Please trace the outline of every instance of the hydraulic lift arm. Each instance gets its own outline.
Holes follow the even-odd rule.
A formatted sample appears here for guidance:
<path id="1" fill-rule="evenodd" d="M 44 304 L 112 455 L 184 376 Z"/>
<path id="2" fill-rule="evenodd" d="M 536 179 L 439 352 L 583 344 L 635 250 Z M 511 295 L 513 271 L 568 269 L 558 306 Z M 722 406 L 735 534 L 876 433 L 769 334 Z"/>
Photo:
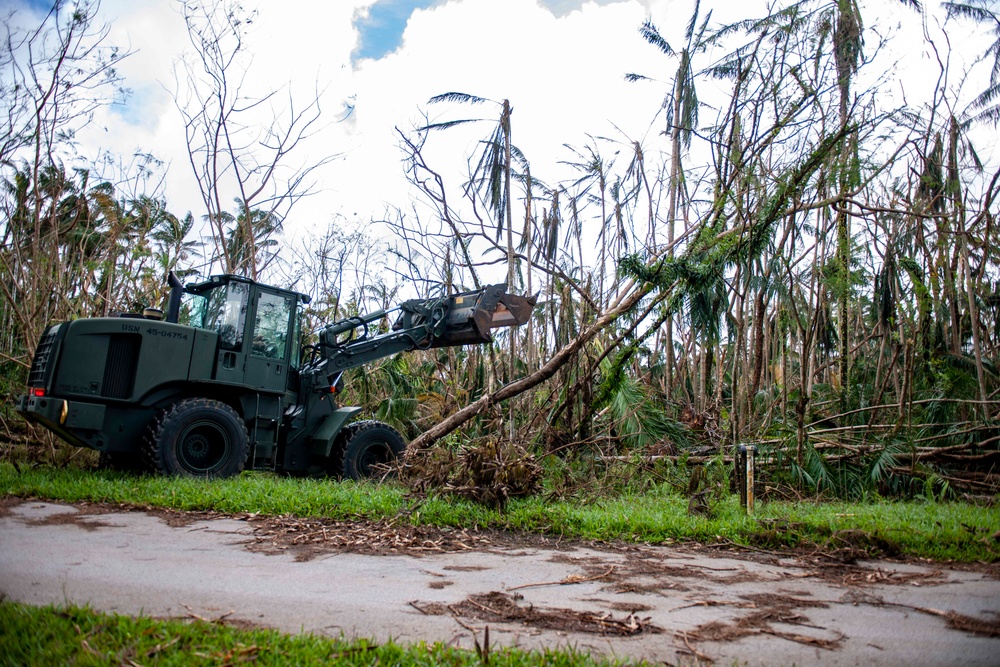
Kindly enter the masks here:
<path id="1" fill-rule="evenodd" d="M 506 284 L 497 284 L 476 290 L 433 299 L 421 299 L 406 301 L 397 308 L 400 312 L 391 330 L 381 335 L 369 336 L 369 325 L 384 318 L 390 311 L 381 310 L 365 315 L 341 320 L 326 327 L 320 332 L 319 356 L 315 363 L 323 365 L 325 373 L 330 377 L 352 368 L 401 352 L 413 350 L 487 343 L 492 340 L 491 330 L 500 327 L 522 325 L 528 321 L 536 301 L 536 297 L 525 297 L 508 294 Z"/>

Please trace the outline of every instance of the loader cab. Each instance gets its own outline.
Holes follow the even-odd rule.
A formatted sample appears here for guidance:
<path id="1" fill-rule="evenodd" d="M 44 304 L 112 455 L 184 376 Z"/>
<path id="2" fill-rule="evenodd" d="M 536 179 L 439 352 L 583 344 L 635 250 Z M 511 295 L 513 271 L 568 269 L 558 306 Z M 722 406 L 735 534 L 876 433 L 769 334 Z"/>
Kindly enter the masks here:
<path id="1" fill-rule="evenodd" d="M 179 323 L 214 331 L 218 334 L 214 379 L 219 382 L 242 385 L 267 393 L 284 393 L 289 380 L 289 371 L 297 371 L 301 359 L 298 341 L 299 321 L 299 306 L 310 302 L 308 295 L 264 285 L 239 276 L 223 275 L 184 287 L 178 318 Z"/>

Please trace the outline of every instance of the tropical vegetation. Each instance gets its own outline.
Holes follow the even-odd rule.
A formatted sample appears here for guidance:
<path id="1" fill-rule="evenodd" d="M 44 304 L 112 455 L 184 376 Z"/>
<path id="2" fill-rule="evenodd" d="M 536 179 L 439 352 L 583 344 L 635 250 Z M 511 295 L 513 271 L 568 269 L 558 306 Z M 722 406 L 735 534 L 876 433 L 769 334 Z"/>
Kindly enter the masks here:
<path id="1" fill-rule="evenodd" d="M 768 488 L 846 498 L 934 496 L 992 502 L 1000 485 L 1000 231 L 996 222 L 1000 166 L 980 156 L 999 119 L 1000 41 L 989 43 L 979 64 L 955 85 L 944 56 L 933 95 L 927 103 L 892 95 L 893 79 L 882 75 L 880 38 L 855 0 L 803 0 L 778 3 L 767 15 L 721 26 L 695 1 L 682 45 L 671 45 L 652 20 L 637 26 L 637 37 L 662 54 L 663 72 L 626 74 L 638 86 L 663 86 L 664 104 L 649 114 L 660 131 L 645 137 L 566 137 L 569 178 L 547 182 L 517 145 L 516 100 L 489 100 L 466 92 L 444 92 L 430 100 L 446 118 L 399 134 L 416 198 L 379 221 L 390 243 L 336 222 L 313 238 L 277 244 L 299 189 L 270 196 L 267 165 L 280 165 L 307 135 L 316 107 L 289 118 L 281 149 L 251 164 L 243 142 L 211 143 L 240 106 L 239 100 L 197 87 L 194 71 L 214 72 L 213 81 L 240 80 L 240 13 L 214 15 L 226 2 L 207 3 L 187 17 L 190 29 L 218 37 L 185 70 L 192 78 L 188 144 L 207 208 L 203 213 L 173 213 L 156 186 L 159 164 L 153 155 L 71 168 L 72 136 L 94 107 L 124 92 L 114 63 L 128 54 L 111 46 L 86 2 L 71 7 L 59 1 L 36 31 L 9 31 L 0 59 L 3 137 L 0 147 L 0 366 L 7 407 L 20 389 L 40 332 L 50 321 L 127 311 L 162 302 L 166 275 L 230 271 L 308 291 L 315 297 L 309 315 L 317 323 L 390 305 L 413 284 L 425 292 L 465 290 L 491 281 L 499 265 L 516 291 L 540 295 L 531 323 L 482 347 L 423 352 L 387 360 L 354 373 L 346 398 L 405 431 L 415 451 L 471 449 L 507 441 L 545 462 L 542 470 L 604 470 L 616 460 L 730 460 L 738 444 L 756 446 Z M 447 134 L 479 147 L 464 179 L 452 180 L 427 149 Z M 1000 20 L 990 1 L 943 2 L 949 25 L 977 25 L 990 41 Z M 46 442 L 35 454 L 61 461 L 71 457 L 4 408 L 1 426 L 10 443 Z M 903 21 L 932 9 L 911 0 L 898 5 Z M 233 180 L 207 178 L 212 161 L 229 163 Z M 485 121 L 473 122 L 469 110 L 490 107 Z M 928 41 L 925 47 L 940 54 L 950 46 Z"/>

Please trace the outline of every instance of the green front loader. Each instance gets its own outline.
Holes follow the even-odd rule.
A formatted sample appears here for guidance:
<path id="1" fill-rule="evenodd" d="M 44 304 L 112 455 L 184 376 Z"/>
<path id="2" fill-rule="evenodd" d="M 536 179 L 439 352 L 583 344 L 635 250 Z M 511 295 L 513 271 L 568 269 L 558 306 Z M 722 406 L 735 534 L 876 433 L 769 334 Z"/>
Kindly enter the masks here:
<path id="1" fill-rule="evenodd" d="M 396 308 L 338 321 L 320 330 L 318 343 L 301 346 L 301 310 L 310 297 L 228 274 L 185 286 L 171 273 L 167 314 L 151 308 L 141 315 L 72 320 L 48 326 L 38 344 L 28 378 L 28 393 L 17 400 L 17 411 L 28 420 L 43 425 L 70 444 L 99 450 L 103 464 L 116 468 L 203 477 L 227 477 L 250 467 L 297 474 L 325 472 L 357 479 L 370 476 L 375 466 L 391 461 L 405 449 L 404 439 L 389 425 L 374 421 L 351 421 L 362 409 L 338 405 L 342 372 L 403 351 L 491 342 L 492 328 L 525 324 L 536 300 L 508 294 L 503 284 L 440 298 L 407 301 Z M 375 335 L 374 324 L 394 315 L 392 330 Z"/>

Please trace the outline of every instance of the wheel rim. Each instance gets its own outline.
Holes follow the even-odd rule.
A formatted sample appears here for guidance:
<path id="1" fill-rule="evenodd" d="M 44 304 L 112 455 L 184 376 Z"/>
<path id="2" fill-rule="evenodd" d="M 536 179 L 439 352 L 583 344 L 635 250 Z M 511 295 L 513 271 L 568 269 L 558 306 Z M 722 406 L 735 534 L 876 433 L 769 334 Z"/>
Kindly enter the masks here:
<path id="1" fill-rule="evenodd" d="M 357 472 L 362 477 L 370 477 L 377 466 L 383 465 L 389 463 L 394 457 L 388 442 L 381 440 L 375 440 L 367 445 L 357 458 Z"/>
<path id="2" fill-rule="evenodd" d="M 192 424 L 183 431 L 178 441 L 177 457 L 179 462 L 184 469 L 194 474 L 207 474 L 220 469 L 229 456 L 232 449 L 232 441 L 226 430 L 216 423 L 211 421 L 203 420 Z"/>

